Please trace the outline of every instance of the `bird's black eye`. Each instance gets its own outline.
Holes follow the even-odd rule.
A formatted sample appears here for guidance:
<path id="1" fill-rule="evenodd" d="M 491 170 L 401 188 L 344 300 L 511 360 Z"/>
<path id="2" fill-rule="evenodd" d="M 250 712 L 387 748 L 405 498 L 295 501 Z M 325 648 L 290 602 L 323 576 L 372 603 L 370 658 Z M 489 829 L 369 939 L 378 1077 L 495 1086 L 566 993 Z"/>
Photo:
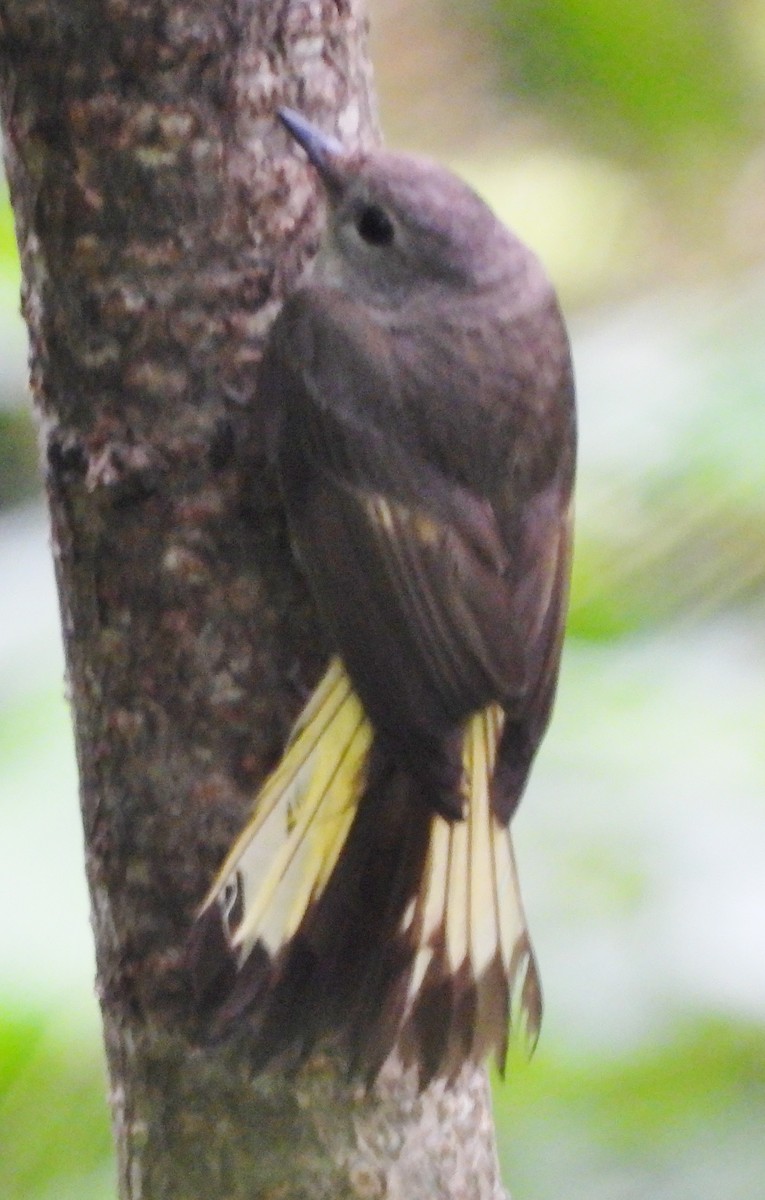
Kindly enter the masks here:
<path id="1" fill-rule="evenodd" d="M 390 245 L 394 238 L 394 228 L 391 221 L 383 209 L 375 205 L 370 205 L 363 206 L 358 215 L 356 221 L 356 228 L 361 238 L 370 245 L 382 247 Z"/>

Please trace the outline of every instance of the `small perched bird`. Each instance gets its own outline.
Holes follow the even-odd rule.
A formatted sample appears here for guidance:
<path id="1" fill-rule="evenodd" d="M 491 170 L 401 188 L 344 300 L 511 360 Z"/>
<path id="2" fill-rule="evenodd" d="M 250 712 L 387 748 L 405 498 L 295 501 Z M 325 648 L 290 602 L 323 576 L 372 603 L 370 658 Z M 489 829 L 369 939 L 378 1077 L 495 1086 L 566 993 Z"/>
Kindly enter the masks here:
<path id="1" fill-rule="evenodd" d="M 273 418 L 273 449 L 293 546 L 336 652 L 208 895 L 192 936 L 191 955 L 199 1000 L 216 1007 L 215 1028 L 223 1032 L 247 1013 L 254 1065 L 300 1061 L 319 1043 L 339 1045 L 353 1070 L 372 1080 L 393 1048 L 418 1071 L 421 1085 L 493 1053 L 504 1067 L 511 1010 L 520 1009 L 533 1041 L 541 1019 L 541 991 L 522 907 L 508 827 L 551 712 L 567 602 L 575 447 L 574 391 L 568 339 L 553 289 L 536 258 L 463 182 L 434 163 L 397 153 L 349 151 L 293 111 L 281 109 L 279 118 L 314 166 L 326 198 L 326 227 L 312 272 L 288 297 L 270 332 L 260 373 L 258 400 Z"/>

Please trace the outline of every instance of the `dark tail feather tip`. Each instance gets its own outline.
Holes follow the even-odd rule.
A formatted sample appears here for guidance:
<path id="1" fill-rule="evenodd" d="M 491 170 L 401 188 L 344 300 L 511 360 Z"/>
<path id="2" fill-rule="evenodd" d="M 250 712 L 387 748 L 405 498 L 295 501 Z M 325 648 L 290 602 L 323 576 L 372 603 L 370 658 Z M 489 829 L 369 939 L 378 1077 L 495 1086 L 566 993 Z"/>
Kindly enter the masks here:
<path id="1" fill-rule="evenodd" d="M 200 914 L 192 926 L 185 949 L 184 958 L 184 969 L 190 983 L 194 1006 L 201 1013 L 209 1013 L 218 1007 L 230 994 L 237 980 L 237 963 L 225 934 L 218 905 L 212 905 Z"/>

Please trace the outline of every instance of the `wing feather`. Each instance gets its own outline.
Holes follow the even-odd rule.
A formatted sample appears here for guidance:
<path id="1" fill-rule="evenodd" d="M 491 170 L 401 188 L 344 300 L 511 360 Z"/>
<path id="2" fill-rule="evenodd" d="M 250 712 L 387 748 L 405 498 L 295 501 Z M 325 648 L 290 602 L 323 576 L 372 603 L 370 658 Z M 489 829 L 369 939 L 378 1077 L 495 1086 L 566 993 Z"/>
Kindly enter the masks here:
<path id="1" fill-rule="evenodd" d="M 276 324 L 263 374 L 264 390 L 273 390 L 281 413 L 277 458 L 294 542 L 329 630 L 376 728 L 399 734 L 402 729 L 421 727 L 437 737 L 485 704 L 498 701 L 508 713 L 522 718 L 524 706 L 557 661 L 558 630 L 550 630 L 549 611 L 560 612 L 562 531 L 570 481 L 553 477 L 541 489 L 518 483 L 512 471 L 497 481 L 495 492 L 457 475 L 416 436 L 390 338 L 370 320 L 360 321 L 350 308 L 332 312 L 341 301 L 328 292 L 294 298 Z M 468 397 L 463 407 L 468 421 L 473 408 Z M 508 433 L 507 462 L 512 458 L 512 435 Z M 486 474 L 477 462 L 476 481 Z"/>

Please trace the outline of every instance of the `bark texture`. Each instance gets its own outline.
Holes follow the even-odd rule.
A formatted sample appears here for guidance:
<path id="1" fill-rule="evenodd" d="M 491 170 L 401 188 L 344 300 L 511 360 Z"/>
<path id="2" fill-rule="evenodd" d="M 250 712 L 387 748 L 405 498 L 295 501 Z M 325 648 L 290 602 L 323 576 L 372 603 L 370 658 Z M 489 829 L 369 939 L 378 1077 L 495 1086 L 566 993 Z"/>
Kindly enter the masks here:
<path id="1" fill-rule="evenodd" d="M 265 332 L 282 296 L 314 249 L 318 216 L 312 177 L 272 115 L 286 101 L 350 141 L 376 137 L 361 0 L 0 0 L 0 95 L 6 158 L 23 266 L 23 307 L 30 331 L 32 387 L 40 418 L 80 773 L 87 862 L 122 1200 L 332 1197 L 496 1200 L 501 1196 L 484 1075 L 469 1069 L 452 1088 L 437 1084 L 420 1097 L 392 1062 L 371 1096 L 349 1086 L 332 1058 L 317 1056 L 297 1078 L 250 1077 L 245 1033 L 236 1044 L 207 1045 L 190 1009 L 181 952 L 193 913 L 326 654 L 312 606 L 291 558 L 277 496 L 266 468 L 253 395 L 253 376 Z"/>

